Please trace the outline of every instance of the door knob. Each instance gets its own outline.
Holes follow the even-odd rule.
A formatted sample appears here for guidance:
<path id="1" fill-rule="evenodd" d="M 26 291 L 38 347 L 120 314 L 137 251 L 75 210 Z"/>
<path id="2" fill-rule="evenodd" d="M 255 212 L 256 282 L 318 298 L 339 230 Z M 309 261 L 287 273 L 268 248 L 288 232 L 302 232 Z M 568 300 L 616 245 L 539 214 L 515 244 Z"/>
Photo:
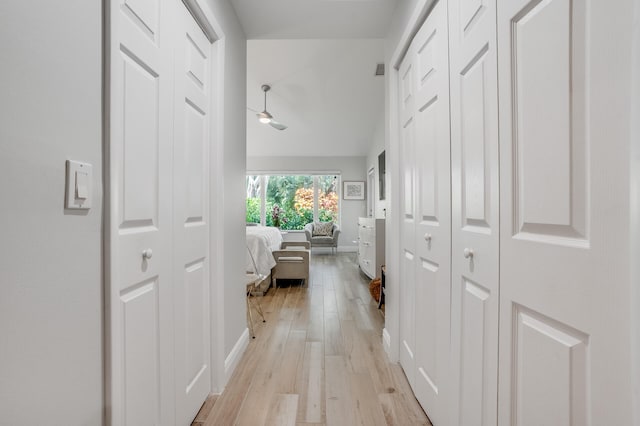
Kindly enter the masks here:
<path id="1" fill-rule="evenodd" d="M 432 235 L 429 233 L 425 233 L 424 236 L 424 240 L 428 242 L 430 242 L 432 238 Z"/>
<path id="2" fill-rule="evenodd" d="M 143 259 L 147 260 L 152 258 L 153 253 L 151 248 L 149 248 L 142 251 L 142 255 Z"/>
<path id="3" fill-rule="evenodd" d="M 465 248 L 463 252 L 464 257 L 467 258 L 473 258 L 474 254 L 474 253 L 473 249 L 467 248 Z"/>

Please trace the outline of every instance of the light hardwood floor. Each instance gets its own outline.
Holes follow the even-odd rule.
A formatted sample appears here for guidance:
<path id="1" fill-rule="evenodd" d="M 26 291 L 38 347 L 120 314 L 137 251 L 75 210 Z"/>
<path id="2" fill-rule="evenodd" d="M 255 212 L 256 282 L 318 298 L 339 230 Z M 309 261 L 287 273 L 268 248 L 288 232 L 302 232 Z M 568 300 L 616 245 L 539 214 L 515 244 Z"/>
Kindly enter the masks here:
<path id="1" fill-rule="evenodd" d="M 256 324 L 256 339 L 251 341 L 248 348 L 224 391 L 207 414 L 202 411 L 198 424 L 211 426 L 242 425 L 368 425 L 431 425 L 412 393 L 399 365 L 389 362 L 381 343 L 383 320 L 368 292 L 368 280 L 361 275 L 355 263 L 355 253 L 341 253 L 334 255 L 313 252 L 311 259 L 309 288 L 297 286 L 272 289 L 260 300 L 268 322 Z"/>

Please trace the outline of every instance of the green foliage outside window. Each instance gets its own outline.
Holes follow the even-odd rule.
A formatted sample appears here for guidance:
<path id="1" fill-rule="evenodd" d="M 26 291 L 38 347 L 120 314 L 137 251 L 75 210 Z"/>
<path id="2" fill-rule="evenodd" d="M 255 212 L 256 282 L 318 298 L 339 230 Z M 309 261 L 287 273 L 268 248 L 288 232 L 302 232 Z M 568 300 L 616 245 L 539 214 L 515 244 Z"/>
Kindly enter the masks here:
<path id="1" fill-rule="evenodd" d="M 318 193 L 314 196 L 313 190 L 314 176 L 306 175 L 287 175 L 283 176 L 264 176 L 266 186 L 265 217 L 267 226 L 277 226 L 284 230 L 302 230 L 305 225 L 314 221 L 313 213 L 314 203 L 314 198 L 317 198 L 319 221 L 338 221 L 338 207 L 339 201 L 337 193 L 338 179 L 334 176 L 317 176 L 317 183 Z M 258 192 L 260 185 L 256 176 L 247 176 L 247 222 L 260 223 L 260 198 Z M 277 215 L 279 223 L 274 223 L 273 216 L 274 208 L 277 204 L 281 212 Z"/>
<path id="2" fill-rule="evenodd" d="M 246 223 L 260 223 L 260 198 L 246 198 Z"/>

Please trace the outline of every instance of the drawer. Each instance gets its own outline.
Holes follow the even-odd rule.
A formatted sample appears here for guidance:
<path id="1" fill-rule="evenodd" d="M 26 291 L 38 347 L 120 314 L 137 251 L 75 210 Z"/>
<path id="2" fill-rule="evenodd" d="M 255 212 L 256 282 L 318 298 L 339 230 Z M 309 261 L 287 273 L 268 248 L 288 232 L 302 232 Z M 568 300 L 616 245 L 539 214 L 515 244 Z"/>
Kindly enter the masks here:
<path id="1" fill-rule="evenodd" d="M 360 253 L 367 253 L 369 258 L 370 257 L 374 255 L 372 254 L 375 253 L 375 247 L 372 243 L 365 241 L 360 241 L 359 244 L 358 248 Z"/>
<path id="2" fill-rule="evenodd" d="M 361 258 L 360 261 L 360 266 L 363 271 L 367 275 L 371 278 L 375 278 L 375 265 L 371 258 Z"/>
<path id="3" fill-rule="evenodd" d="M 363 228 L 364 227 L 368 229 L 373 229 L 375 225 L 375 223 L 374 219 L 368 218 L 359 218 L 358 223 L 359 228 Z"/>
<path id="4" fill-rule="evenodd" d="M 360 228 L 359 232 L 359 236 L 361 240 L 365 241 L 369 241 L 371 242 L 375 241 L 375 231 L 374 229 L 370 229 Z"/>
<path id="5" fill-rule="evenodd" d="M 361 238 L 359 241 L 359 248 L 364 249 L 372 249 L 374 246 L 374 244 L 372 240 L 369 240 Z"/>

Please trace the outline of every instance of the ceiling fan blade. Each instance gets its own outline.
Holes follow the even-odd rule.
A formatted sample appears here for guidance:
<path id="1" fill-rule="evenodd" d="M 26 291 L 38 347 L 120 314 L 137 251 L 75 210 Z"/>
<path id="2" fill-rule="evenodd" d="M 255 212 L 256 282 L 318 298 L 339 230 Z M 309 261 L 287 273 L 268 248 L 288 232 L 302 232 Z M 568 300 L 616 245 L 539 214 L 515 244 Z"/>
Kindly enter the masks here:
<path id="1" fill-rule="evenodd" d="M 283 130 L 287 129 L 288 126 L 285 125 L 281 123 L 271 120 L 269 123 L 271 126 L 279 130 Z"/>
<path id="2" fill-rule="evenodd" d="M 259 113 L 261 111 L 258 111 L 249 107 L 247 107 L 248 110 L 255 113 Z"/>

